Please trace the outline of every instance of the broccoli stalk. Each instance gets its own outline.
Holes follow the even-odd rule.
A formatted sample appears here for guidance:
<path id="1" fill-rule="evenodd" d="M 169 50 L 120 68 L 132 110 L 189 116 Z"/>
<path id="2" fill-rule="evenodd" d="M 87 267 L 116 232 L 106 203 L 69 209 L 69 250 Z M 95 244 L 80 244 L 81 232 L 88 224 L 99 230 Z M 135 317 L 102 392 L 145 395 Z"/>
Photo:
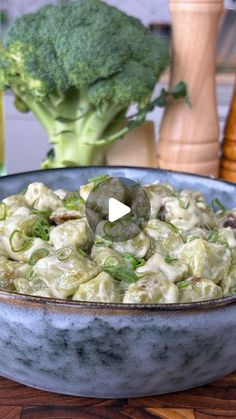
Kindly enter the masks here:
<path id="1" fill-rule="evenodd" d="M 105 158 L 108 146 L 105 143 L 102 147 L 95 144 L 104 136 L 105 132 L 111 132 L 119 127 L 122 114 L 122 118 L 128 109 L 124 109 L 119 104 L 104 103 L 102 107 L 96 107 L 89 102 L 86 90 L 80 90 L 70 89 L 63 97 L 55 94 L 50 96 L 45 100 L 41 101 L 30 100 L 30 99 L 21 94 L 21 99 L 18 98 L 17 108 L 22 110 L 25 105 L 30 109 L 47 132 L 50 144 L 53 146 L 53 151 L 41 166 L 44 168 L 49 168 L 69 166 L 97 164 L 105 164 Z M 94 144 L 87 144 L 88 140 Z"/>
<path id="2" fill-rule="evenodd" d="M 122 137 L 132 128 L 144 122 L 147 112 L 157 105 L 161 107 L 170 93 L 164 92 L 158 100 L 150 102 L 150 98 L 157 80 L 168 63 L 168 48 L 158 37 L 153 35 L 136 19 L 127 15 L 99 0 L 77 0 L 66 5 L 54 6 L 45 6 L 35 13 L 25 15 L 17 19 L 6 35 L 4 41 L 4 48 L 0 53 L 0 88 L 11 88 L 16 97 L 15 104 L 21 112 L 31 111 L 47 132 L 52 149 L 41 167 L 48 168 L 97 164 L 105 164 L 107 150 L 113 142 Z M 126 118 L 127 109 L 134 103 L 138 109 L 137 113 L 131 120 Z"/>

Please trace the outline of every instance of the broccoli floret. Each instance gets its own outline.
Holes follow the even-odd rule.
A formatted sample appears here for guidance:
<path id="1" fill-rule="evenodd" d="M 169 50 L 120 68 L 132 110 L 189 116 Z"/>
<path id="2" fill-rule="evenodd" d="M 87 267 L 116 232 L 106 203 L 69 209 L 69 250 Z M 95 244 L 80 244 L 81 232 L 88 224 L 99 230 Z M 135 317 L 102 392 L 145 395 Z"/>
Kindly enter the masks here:
<path id="1" fill-rule="evenodd" d="M 161 73 L 168 63 L 168 48 L 156 35 L 152 35 L 138 19 L 128 16 L 114 7 L 108 5 L 100 0 L 78 0 L 66 5 L 55 6 L 51 5 L 43 7 L 39 11 L 19 17 L 6 34 L 4 41 L 5 50 L 0 55 L 0 88 L 10 87 L 16 96 L 17 109 L 23 112 L 31 110 L 49 134 L 49 141 L 53 146 L 53 151 L 42 165 L 46 168 L 104 163 L 108 146 L 133 126 L 126 123 L 126 112 L 131 104 L 136 104 L 139 109 L 144 109 L 149 103 L 154 86 Z"/>

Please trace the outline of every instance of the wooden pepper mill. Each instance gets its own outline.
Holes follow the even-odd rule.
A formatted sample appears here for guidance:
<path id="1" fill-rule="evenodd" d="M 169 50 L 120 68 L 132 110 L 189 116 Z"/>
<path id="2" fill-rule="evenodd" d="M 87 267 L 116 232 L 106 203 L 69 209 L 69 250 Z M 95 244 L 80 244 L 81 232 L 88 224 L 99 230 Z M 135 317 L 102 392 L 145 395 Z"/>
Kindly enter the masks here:
<path id="1" fill-rule="evenodd" d="M 223 146 L 223 155 L 221 160 L 220 175 L 223 179 L 234 182 L 236 182 L 236 82 L 233 96 L 225 128 Z"/>
<path id="2" fill-rule="evenodd" d="M 188 84 L 191 107 L 182 101 L 170 101 L 165 111 L 160 129 L 157 157 L 159 167 L 174 170 L 217 176 L 219 165 L 219 132 L 215 88 L 215 50 L 219 19 L 223 6 L 223 0 L 169 0 L 170 10 L 173 22 L 172 39 L 172 66 L 170 83 L 172 87 L 182 80 Z"/>

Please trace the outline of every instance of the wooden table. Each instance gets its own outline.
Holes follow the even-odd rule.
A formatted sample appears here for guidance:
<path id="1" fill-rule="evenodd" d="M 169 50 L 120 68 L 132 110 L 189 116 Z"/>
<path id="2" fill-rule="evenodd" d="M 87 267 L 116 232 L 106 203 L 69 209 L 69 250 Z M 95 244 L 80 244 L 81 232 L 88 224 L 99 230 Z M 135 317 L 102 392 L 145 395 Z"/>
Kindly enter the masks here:
<path id="1" fill-rule="evenodd" d="M 129 399 L 108 400 L 84 398 L 65 396 L 33 389 L 16 383 L 4 378 L 0 378 L 0 419 L 55 419 L 64 418 L 68 419 L 72 418 L 87 419 L 120 419 L 124 418 L 141 419 L 162 418 L 169 419 L 213 419 L 236 418 L 236 372 L 220 380 L 205 386 L 183 392 L 153 397 Z"/>

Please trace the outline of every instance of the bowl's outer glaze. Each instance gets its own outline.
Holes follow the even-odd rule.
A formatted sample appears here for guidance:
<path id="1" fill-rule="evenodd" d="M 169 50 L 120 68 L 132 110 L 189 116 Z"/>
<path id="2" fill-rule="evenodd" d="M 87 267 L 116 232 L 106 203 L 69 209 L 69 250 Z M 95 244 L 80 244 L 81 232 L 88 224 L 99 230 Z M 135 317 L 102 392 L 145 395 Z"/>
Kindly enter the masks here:
<path id="1" fill-rule="evenodd" d="M 236 367 L 236 315 L 235 298 L 195 304 L 152 306 L 113 305 L 59 301 L 0 292 L 0 374 L 25 384 L 51 391 L 74 395 L 109 398 L 121 398 L 152 395 L 182 390 L 209 382 L 233 371 Z M 179 188 L 194 188 L 204 192 L 210 200 L 217 197 L 230 207 L 236 206 L 236 185 L 196 176 L 150 169 L 98 167 L 87 168 L 60 169 L 0 177 L 0 198 L 20 191 L 31 181 L 42 181 L 54 188 L 76 189 L 90 177 L 107 172 L 114 176 L 126 176 L 145 184 L 158 179 L 162 182 L 168 182 Z"/>

